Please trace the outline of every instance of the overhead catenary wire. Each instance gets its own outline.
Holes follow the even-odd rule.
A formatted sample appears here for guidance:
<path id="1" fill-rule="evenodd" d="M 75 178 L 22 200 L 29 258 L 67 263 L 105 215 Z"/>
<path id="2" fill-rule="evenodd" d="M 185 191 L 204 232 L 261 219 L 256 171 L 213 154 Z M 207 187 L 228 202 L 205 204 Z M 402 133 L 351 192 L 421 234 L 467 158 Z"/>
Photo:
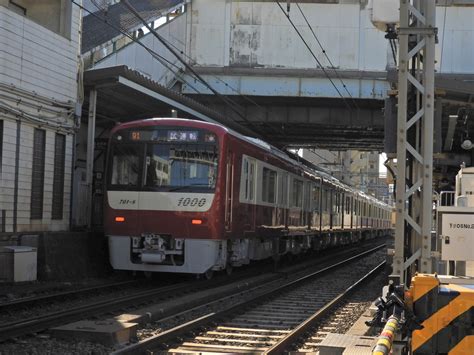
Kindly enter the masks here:
<path id="1" fill-rule="evenodd" d="M 88 13 L 106 24 L 131 40 L 142 47 L 151 55 L 157 60 L 167 69 L 175 75 L 176 78 L 179 75 L 169 67 L 172 66 L 181 71 L 181 68 L 174 63 L 159 54 L 138 40 L 121 28 L 113 24 L 105 18 L 103 18 L 95 13 L 89 10 L 74 0 L 71 0 L 72 3 Z M 189 86 L 198 93 L 200 93 L 193 85 L 181 78 L 180 79 L 182 80 Z"/>
<path id="2" fill-rule="evenodd" d="M 185 67 L 188 70 L 207 88 L 215 95 L 231 108 L 232 111 L 249 124 L 251 125 L 251 122 L 238 110 L 231 104 L 238 105 L 233 102 L 221 94 L 216 90 L 205 80 L 183 59 L 180 54 L 175 51 L 167 42 L 163 40 L 162 36 L 158 34 L 156 30 L 149 25 L 141 16 L 136 9 L 132 6 L 128 0 L 122 0 L 122 4 L 126 6 L 131 13 L 141 21 L 144 26 L 151 32 L 156 39 L 162 43 L 165 48 L 177 58 Z"/>
<path id="3" fill-rule="evenodd" d="M 332 62 L 330 58 L 315 32 L 313 28 L 309 22 L 306 16 L 302 10 L 298 2 L 296 5 L 309 28 L 318 44 L 321 49 L 322 52 L 326 58 L 330 65 L 332 69 L 341 83 L 343 87 L 349 96 L 356 109 L 359 109 L 357 103 L 352 95 L 348 89 L 347 86 L 340 75 L 335 66 Z"/>
<path id="4" fill-rule="evenodd" d="M 321 69 L 326 77 L 330 82 L 349 110 L 349 112 L 353 110 L 351 106 L 349 104 L 346 99 L 327 72 L 322 64 L 315 54 L 294 23 L 290 17 L 289 13 L 284 10 L 284 9 L 278 0 L 275 0 L 276 3 L 290 23 L 291 25 L 294 29 L 309 51 L 313 58 L 314 58 L 318 65 Z"/>
<path id="5" fill-rule="evenodd" d="M 266 113 L 270 114 L 274 113 L 273 110 L 267 108 L 257 103 L 256 101 L 244 94 L 243 94 L 238 90 L 224 80 L 218 76 L 210 74 L 211 78 L 212 77 L 223 84 L 240 97 L 241 97 L 246 101 L 250 103 L 256 107 L 261 109 L 265 111 Z M 169 45 L 173 47 L 177 50 L 185 57 L 189 60 L 195 63 L 194 59 L 181 50 L 175 45 L 170 41 L 165 38 L 163 38 Z"/>
<path id="6" fill-rule="evenodd" d="M 163 65 L 167 69 L 174 74 L 177 79 L 185 83 L 189 86 L 198 94 L 202 94 L 197 88 L 187 81 L 181 76 L 176 73 L 166 64 L 163 62 L 166 62 L 181 71 L 182 69 L 174 63 L 163 57 L 131 35 L 124 30 L 116 26 L 111 23 L 107 19 L 97 15 L 95 12 L 90 11 L 74 0 L 71 0 L 71 2 L 83 10 L 87 12 L 91 15 L 97 18 L 112 28 L 118 31 L 123 35 L 130 39 L 134 42 L 142 47 Z M 246 118 L 239 112 L 235 108 L 236 104 L 230 100 L 226 101 L 224 99 L 224 103 L 232 109 L 237 115 L 250 124 Z M 140 17 L 140 21 L 150 30 L 150 26 Z M 155 33 L 153 28 L 149 33 Z M 198 77 L 194 79 L 199 80 Z M 171 53 L 175 55 L 172 51 Z M 99 10 L 104 11 L 100 9 L 100 7 Z"/>

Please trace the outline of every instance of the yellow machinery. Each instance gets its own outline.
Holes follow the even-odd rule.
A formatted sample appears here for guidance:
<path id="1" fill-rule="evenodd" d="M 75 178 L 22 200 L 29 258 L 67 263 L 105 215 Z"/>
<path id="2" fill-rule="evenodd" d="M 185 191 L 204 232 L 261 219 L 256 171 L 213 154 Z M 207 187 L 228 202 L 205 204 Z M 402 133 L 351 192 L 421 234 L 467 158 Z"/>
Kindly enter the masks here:
<path id="1" fill-rule="evenodd" d="M 413 355 L 430 354 L 474 354 L 474 279 L 450 276 L 440 276 L 428 274 L 417 274 L 412 280 L 410 288 L 405 294 L 405 302 L 416 316 L 416 320 L 422 325 L 422 329 L 412 331 L 410 345 L 411 351 Z"/>

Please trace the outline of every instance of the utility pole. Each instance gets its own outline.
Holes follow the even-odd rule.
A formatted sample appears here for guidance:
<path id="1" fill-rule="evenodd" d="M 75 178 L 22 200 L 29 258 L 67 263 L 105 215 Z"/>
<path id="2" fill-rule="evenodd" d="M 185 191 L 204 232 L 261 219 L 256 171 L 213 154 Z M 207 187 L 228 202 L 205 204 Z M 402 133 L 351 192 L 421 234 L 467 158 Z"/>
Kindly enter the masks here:
<path id="1" fill-rule="evenodd" d="M 394 256 L 393 273 L 400 276 L 400 282 L 405 284 L 416 271 L 429 273 L 433 271 L 433 263 L 431 253 L 432 197 L 434 110 L 434 77 L 436 28 L 435 23 L 436 0 L 400 0 L 400 26 L 398 31 L 399 45 L 398 98 L 396 209 L 395 252 Z"/>

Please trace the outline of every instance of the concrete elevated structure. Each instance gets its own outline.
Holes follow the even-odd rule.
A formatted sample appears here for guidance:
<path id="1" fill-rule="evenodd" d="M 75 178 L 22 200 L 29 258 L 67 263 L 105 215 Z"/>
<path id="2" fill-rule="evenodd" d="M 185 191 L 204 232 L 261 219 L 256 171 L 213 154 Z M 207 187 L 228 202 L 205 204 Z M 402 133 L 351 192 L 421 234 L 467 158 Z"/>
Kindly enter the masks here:
<path id="1" fill-rule="evenodd" d="M 100 68 L 125 64 L 157 82 L 176 89 L 204 103 L 240 124 L 250 128 L 275 144 L 282 146 L 303 146 L 336 149 L 354 148 L 372 150 L 383 150 L 384 120 L 382 108 L 390 90 L 392 80 L 396 80 L 395 63 L 392 48 L 384 33 L 376 29 L 371 22 L 371 6 L 369 1 L 350 0 L 332 1 L 301 1 L 290 5 L 289 17 L 314 54 L 314 58 L 286 16 L 287 4 L 282 2 L 283 12 L 274 1 L 228 1 L 195 0 L 187 2 L 179 16 L 157 28 L 158 33 L 217 91 L 233 102 L 224 103 L 199 81 L 149 33 L 139 40 L 167 59 L 168 63 L 161 63 L 142 47 L 133 43 L 104 57 L 93 68 Z M 441 1 L 437 9 L 438 45 L 436 54 L 437 84 L 443 100 L 442 108 L 446 123 L 448 114 L 457 114 L 460 107 L 464 107 L 474 89 L 470 78 L 474 78 L 474 53 L 469 49 L 474 37 L 474 8 L 456 7 L 461 1 Z"/>

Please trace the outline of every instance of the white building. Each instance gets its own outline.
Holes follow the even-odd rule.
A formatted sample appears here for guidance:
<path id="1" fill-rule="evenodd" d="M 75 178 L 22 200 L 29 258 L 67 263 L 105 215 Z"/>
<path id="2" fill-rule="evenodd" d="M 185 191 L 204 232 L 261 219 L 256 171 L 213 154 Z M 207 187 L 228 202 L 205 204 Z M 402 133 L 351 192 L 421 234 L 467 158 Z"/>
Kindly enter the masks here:
<path id="1" fill-rule="evenodd" d="M 80 40 L 81 20 L 81 10 L 69 0 L 0 0 L 0 232 L 59 231 L 69 229 L 70 214 L 72 158 L 74 135 L 79 121 L 75 119 L 77 112 L 80 116 L 78 88 Z"/>

